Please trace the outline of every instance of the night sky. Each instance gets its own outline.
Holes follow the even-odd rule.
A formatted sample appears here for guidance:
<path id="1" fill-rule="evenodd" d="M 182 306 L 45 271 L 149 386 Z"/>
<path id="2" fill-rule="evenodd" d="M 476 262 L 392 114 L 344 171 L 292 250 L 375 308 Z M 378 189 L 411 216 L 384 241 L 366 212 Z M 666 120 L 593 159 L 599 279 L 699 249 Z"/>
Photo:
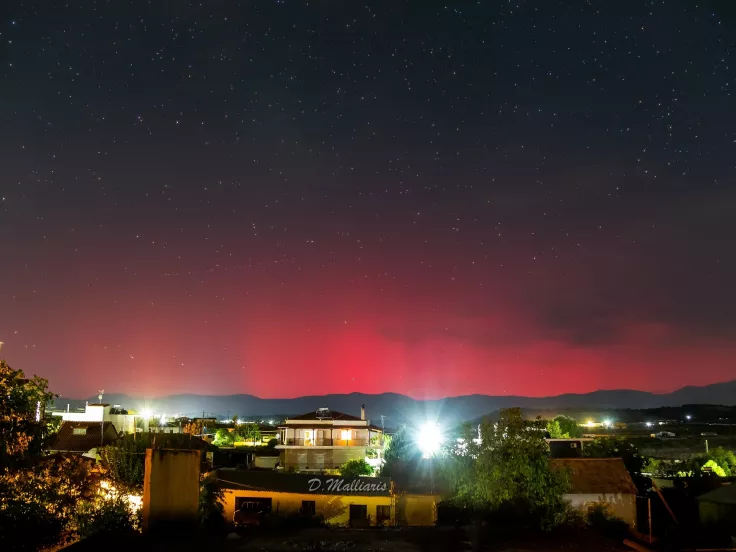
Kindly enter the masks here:
<path id="1" fill-rule="evenodd" d="M 395 391 L 419 398 L 475 393 L 545 395 L 616 387 L 660 391 L 736 378 L 736 10 L 729 1 L 405 1 L 99 1 L 43 2 L 10 0 L 0 11 L 0 339 L 10 366 L 50 378 L 52 391 L 75 397 L 95 395 L 98 389 L 148 396 L 185 392 L 289 397 L 310 394 Z"/>

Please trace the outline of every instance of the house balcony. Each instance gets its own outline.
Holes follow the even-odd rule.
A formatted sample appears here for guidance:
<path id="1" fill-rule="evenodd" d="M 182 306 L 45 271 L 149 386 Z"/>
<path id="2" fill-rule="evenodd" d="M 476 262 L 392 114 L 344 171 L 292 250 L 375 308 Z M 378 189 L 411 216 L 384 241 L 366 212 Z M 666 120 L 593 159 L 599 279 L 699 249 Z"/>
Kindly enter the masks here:
<path id="1" fill-rule="evenodd" d="M 367 439 L 352 439 L 348 440 L 324 438 L 314 438 L 310 439 L 296 438 L 287 438 L 285 443 L 278 445 L 277 448 L 292 447 L 367 447 L 371 446 Z"/>

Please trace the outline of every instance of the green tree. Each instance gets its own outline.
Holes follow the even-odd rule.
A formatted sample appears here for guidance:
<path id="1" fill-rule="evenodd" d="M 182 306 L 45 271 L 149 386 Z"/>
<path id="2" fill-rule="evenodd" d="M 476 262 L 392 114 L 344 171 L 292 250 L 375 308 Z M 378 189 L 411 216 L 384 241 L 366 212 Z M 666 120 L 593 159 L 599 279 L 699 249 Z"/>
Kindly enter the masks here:
<path id="1" fill-rule="evenodd" d="M 217 429 L 213 443 L 215 446 L 222 447 L 232 447 L 235 439 L 234 433 L 225 428 Z"/>
<path id="2" fill-rule="evenodd" d="M 147 447 L 151 446 L 150 434 L 143 434 L 134 436 L 125 436 L 116 442 L 115 446 L 104 446 L 100 451 L 101 465 L 107 476 L 119 487 L 127 491 L 140 492 L 143 488 L 145 469 L 145 452 Z"/>
<path id="3" fill-rule="evenodd" d="M 570 438 L 577 438 L 582 437 L 583 432 L 582 428 L 578 425 L 577 420 L 568 416 L 562 415 L 557 415 L 554 419 L 559 425 L 562 433 L 570 436 Z"/>
<path id="4" fill-rule="evenodd" d="M 31 549 L 38 549 L 51 544 L 63 544 L 62 535 L 72 533 L 76 526 L 76 513 L 79 505 L 92 500 L 95 496 L 96 486 L 90 475 L 88 464 L 82 459 L 77 457 L 54 457 L 40 461 L 34 467 L 11 470 L 0 476 L 0 549 L 7 550 L 23 549 L 24 544 L 32 544 Z M 22 527 L 30 525 L 34 530 L 22 534 L 24 538 L 18 539 L 19 531 Z"/>
<path id="5" fill-rule="evenodd" d="M 37 416 L 56 396 L 48 390 L 48 380 L 35 376 L 29 380 L 21 370 L 14 370 L 4 361 L 0 360 L 0 429 L 0 473 L 26 463 L 33 458 L 41 456 L 44 441 L 48 434 L 48 426 L 42 418 L 37 420 Z"/>
<path id="6" fill-rule="evenodd" d="M 221 531 L 226 525 L 226 521 L 224 517 L 224 508 L 222 500 L 224 495 L 223 491 L 218 487 L 216 481 L 210 480 L 205 480 L 200 487 L 200 494 L 198 511 L 201 525 L 204 530 L 210 532 L 214 532 Z"/>
<path id="7" fill-rule="evenodd" d="M 446 475 L 453 484 L 456 492 L 455 502 L 472 510 L 498 512 L 512 507 L 518 518 L 543 528 L 551 528 L 564 520 L 568 508 L 562 497 L 569 488 L 568 473 L 552 470 L 549 463 L 548 448 L 544 440 L 543 424 L 539 422 L 524 422 L 520 408 L 502 409 L 499 422 L 483 421 L 478 428 L 466 426 L 460 444 L 452 443 L 448 449 L 445 464 Z"/>
<path id="8" fill-rule="evenodd" d="M 570 435 L 567 433 L 563 433 L 559 423 L 557 420 L 552 420 L 547 423 L 546 428 L 549 434 L 551 439 L 569 439 Z"/>
<path id="9" fill-rule="evenodd" d="M 117 496 L 82 504 L 77 514 L 77 531 L 81 538 L 85 538 L 96 534 L 113 533 L 119 534 L 139 530 L 141 525 L 140 512 L 133 512 L 127 500 L 121 496 Z"/>
<path id="10" fill-rule="evenodd" d="M 4 499 L 0 512 L 0 550 L 11 552 L 34 552 L 58 544 L 65 525 L 63 520 L 49 512 L 42 503 Z"/>
<path id="11" fill-rule="evenodd" d="M 703 465 L 701 469 L 703 471 L 709 471 L 714 474 L 720 477 L 726 477 L 727 474 L 723 467 L 718 464 L 715 460 L 711 459 L 706 461 Z"/>
<path id="12" fill-rule="evenodd" d="M 711 449 L 705 457 L 708 460 L 713 460 L 724 472 L 726 477 L 736 475 L 736 454 L 732 451 L 718 446 L 717 448 Z"/>
<path id="13" fill-rule="evenodd" d="M 402 426 L 392 435 L 384 435 L 384 450 L 383 463 L 380 469 L 380 475 L 390 477 L 396 468 L 397 465 L 410 459 L 418 457 L 419 451 L 415 443 L 409 438 L 407 426 Z"/>
<path id="14" fill-rule="evenodd" d="M 244 441 L 248 443 L 252 442 L 255 444 L 261 444 L 261 433 L 259 427 L 257 423 L 246 423 L 239 426 L 237 431 L 240 438 Z"/>
<path id="15" fill-rule="evenodd" d="M 365 459 L 354 459 L 345 463 L 340 470 L 342 476 L 346 477 L 369 476 L 373 474 L 373 468 L 369 465 Z"/>
<path id="16" fill-rule="evenodd" d="M 582 430 L 575 419 L 564 415 L 558 415 L 548 422 L 547 426 L 547 430 L 550 434 L 550 438 L 578 438 L 582 436 Z"/>
<path id="17" fill-rule="evenodd" d="M 192 439 L 197 439 L 187 434 L 168 434 L 145 433 L 133 435 L 125 435 L 113 444 L 100 449 L 101 465 L 106 476 L 111 479 L 115 486 L 130 492 L 139 492 L 143 489 L 146 449 L 163 447 L 168 448 L 192 448 Z"/>

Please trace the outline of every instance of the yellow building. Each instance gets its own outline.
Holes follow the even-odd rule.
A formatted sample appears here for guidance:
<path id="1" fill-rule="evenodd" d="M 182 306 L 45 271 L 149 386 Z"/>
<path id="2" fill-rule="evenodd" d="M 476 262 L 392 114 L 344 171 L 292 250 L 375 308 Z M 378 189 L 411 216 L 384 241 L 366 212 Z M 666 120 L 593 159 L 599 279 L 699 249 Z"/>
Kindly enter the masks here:
<path id="1" fill-rule="evenodd" d="M 294 515 L 322 517 L 329 525 L 357 527 L 395 525 L 395 508 L 390 482 L 389 478 L 346 478 L 335 476 L 221 469 L 216 471 L 215 476 L 219 486 L 223 491 L 224 514 L 227 521 L 232 522 L 235 512 L 244 508 L 286 516 Z"/>
<path id="2" fill-rule="evenodd" d="M 397 525 L 406 526 L 434 526 L 437 521 L 437 506 L 441 500 L 440 495 L 424 494 L 415 494 L 403 493 L 395 496 L 396 510 L 396 521 Z"/>

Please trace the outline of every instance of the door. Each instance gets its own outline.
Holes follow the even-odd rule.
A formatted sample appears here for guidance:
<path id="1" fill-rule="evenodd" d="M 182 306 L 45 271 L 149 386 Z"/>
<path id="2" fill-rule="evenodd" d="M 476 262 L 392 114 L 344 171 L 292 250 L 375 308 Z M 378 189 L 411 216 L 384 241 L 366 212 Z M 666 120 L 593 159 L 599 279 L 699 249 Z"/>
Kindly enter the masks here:
<path id="1" fill-rule="evenodd" d="M 367 505 L 351 504 L 349 508 L 349 522 L 351 527 L 364 527 L 368 526 Z"/>

